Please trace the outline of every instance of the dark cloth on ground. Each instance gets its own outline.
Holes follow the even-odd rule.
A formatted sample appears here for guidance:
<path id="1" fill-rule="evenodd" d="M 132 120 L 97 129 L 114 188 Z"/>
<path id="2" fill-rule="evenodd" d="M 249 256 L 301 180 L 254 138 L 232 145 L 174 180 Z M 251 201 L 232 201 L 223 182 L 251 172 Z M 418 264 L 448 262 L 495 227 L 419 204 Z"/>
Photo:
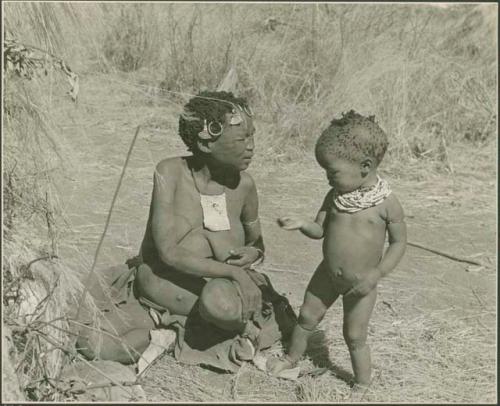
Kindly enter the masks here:
<path id="1" fill-rule="evenodd" d="M 232 331 L 223 330 L 203 319 L 200 314 L 197 301 L 188 316 L 172 315 L 168 310 L 138 295 L 134 286 L 135 276 L 138 268 L 145 265 L 138 256 L 127 261 L 126 265 L 111 267 L 104 271 L 104 283 L 109 285 L 109 296 L 96 284 L 90 288 L 90 292 L 97 301 L 100 308 L 105 314 L 110 312 L 110 307 L 115 307 L 121 310 L 126 314 L 131 312 L 140 319 L 147 318 L 152 319 L 157 328 L 165 328 L 174 329 L 177 334 L 174 352 L 175 359 L 183 363 L 193 365 L 204 365 L 228 372 L 236 372 L 244 361 L 250 361 L 258 351 L 269 347 L 281 339 L 285 339 L 290 335 L 297 320 L 296 316 L 287 299 L 275 291 L 268 277 L 264 274 L 265 282 L 259 286 L 262 293 L 262 312 L 253 318 L 252 322 L 256 328 L 251 329 L 254 333 L 242 334 Z M 123 329 L 114 327 L 116 331 L 124 331 Z"/>

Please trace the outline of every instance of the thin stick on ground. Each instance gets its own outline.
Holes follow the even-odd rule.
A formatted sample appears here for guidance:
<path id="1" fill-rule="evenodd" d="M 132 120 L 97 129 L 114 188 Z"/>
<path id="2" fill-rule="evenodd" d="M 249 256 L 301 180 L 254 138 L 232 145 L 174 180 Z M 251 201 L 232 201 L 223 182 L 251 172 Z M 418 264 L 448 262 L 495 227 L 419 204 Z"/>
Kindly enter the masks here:
<path id="1" fill-rule="evenodd" d="M 75 319 L 78 320 L 83 302 L 88 291 L 88 287 L 92 277 L 94 274 L 98 256 L 105 236 L 110 222 L 111 216 L 121 185 L 131 154 L 140 130 L 140 126 L 138 126 L 128 151 L 126 158 L 111 204 L 107 217 L 103 232 L 101 236 L 94 256 L 93 263 L 90 270 L 85 282 L 84 286 L 84 290 L 81 298 L 78 304 Z"/>
<path id="2" fill-rule="evenodd" d="M 428 251 L 433 253 L 447 258 L 458 262 L 468 263 L 474 265 L 480 266 L 485 268 L 489 268 L 489 266 L 482 263 L 478 261 L 473 260 L 462 257 L 457 256 L 432 248 L 416 243 L 414 243 L 409 241 L 408 240 L 407 245 L 415 247 L 424 250 Z"/>
<path id="3" fill-rule="evenodd" d="M 84 362 L 88 366 L 107 379 L 111 382 L 116 386 L 118 386 L 125 391 L 128 395 L 133 396 L 133 394 L 126 389 L 120 382 L 113 378 L 109 376 L 98 368 L 92 364 L 81 355 L 76 352 L 76 350 L 69 349 L 57 343 L 49 336 L 45 333 L 39 330 L 37 330 L 38 335 L 36 336 L 42 338 L 48 342 L 55 347 L 72 357 L 75 357 Z"/>

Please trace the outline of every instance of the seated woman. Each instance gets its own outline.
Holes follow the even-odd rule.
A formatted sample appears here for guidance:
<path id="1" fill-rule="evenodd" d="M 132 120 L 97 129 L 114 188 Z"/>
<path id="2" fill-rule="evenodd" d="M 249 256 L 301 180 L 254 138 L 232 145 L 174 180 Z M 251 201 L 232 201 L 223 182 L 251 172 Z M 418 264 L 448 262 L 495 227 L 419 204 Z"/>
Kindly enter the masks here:
<path id="1" fill-rule="evenodd" d="M 262 287 L 267 285 L 275 293 L 263 274 L 250 270 L 252 264 L 262 260 L 264 248 L 258 214 L 258 198 L 255 184 L 251 176 L 245 172 L 254 154 L 254 126 L 251 111 L 245 99 L 237 98 L 228 92 L 202 92 L 187 103 L 179 121 L 179 134 L 192 155 L 165 159 L 157 165 L 154 175 L 154 184 L 148 221 L 139 256 L 140 261 L 134 269 L 133 296 L 124 304 L 108 309 L 104 329 L 113 334 L 103 334 L 93 329 L 83 327 L 77 344 L 81 352 L 89 358 L 112 359 L 125 363 L 136 362 L 149 343 L 149 330 L 155 327 L 145 308 L 174 315 L 189 316 L 195 307 L 201 318 L 223 330 L 243 333 L 254 325 L 249 322 L 261 314 L 262 306 Z M 97 339 L 101 344 L 97 352 Z M 127 321 L 119 315 L 126 314 Z"/>

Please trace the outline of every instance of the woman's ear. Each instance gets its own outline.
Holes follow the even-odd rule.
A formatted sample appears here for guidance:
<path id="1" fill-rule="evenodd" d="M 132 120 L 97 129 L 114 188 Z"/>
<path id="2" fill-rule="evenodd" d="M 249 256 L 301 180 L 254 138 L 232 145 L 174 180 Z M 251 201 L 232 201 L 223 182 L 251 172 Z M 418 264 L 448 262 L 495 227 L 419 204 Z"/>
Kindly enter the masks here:
<path id="1" fill-rule="evenodd" d="M 361 173 L 363 177 L 367 175 L 374 167 L 374 160 L 370 158 L 365 158 L 361 163 Z"/>
<path id="2" fill-rule="evenodd" d="M 211 148 L 210 147 L 211 142 L 212 141 L 208 140 L 197 138 L 196 145 L 197 143 L 197 149 L 201 152 L 205 153 L 209 153 L 211 152 Z"/>

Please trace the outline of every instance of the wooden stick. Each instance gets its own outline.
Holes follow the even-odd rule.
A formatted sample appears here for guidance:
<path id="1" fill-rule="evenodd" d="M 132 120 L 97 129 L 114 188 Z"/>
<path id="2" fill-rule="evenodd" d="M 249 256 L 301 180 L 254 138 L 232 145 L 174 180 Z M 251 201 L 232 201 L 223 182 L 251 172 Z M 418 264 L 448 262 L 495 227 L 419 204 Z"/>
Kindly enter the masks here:
<path id="1" fill-rule="evenodd" d="M 102 234 L 95 252 L 93 263 L 84 284 L 84 290 L 78 304 L 76 314 L 74 318 L 76 320 L 78 320 L 84 299 L 87 293 L 90 282 L 94 274 L 95 268 L 100 250 L 110 222 L 111 216 L 121 185 L 132 151 L 140 130 L 140 126 L 138 126 L 129 148 L 122 170 L 110 207 Z"/>
<path id="2" fill-rule="evenodd" d="M 73 357 L 75 357 L 82 361 L 88 366 L 99 374 L 106 378 L 116 386 L 118 386 L 128 394 L 128 395 L 133 396 L 133 394 L 124 387 L 120 382 L 109 376 L 98 368 L 93 365 L 88 361 L 81 355 L 74 350 L 74 351 L 56 343 L 52 338 L 42 331 L 36 330 L 39 337 L 41 337 L 48 342 L 54 347 Z"/>
<path id="3" fill-rule="evenodd" d="M 458 262 L 468 263 L 474 265 L 483 267 L 488 268 L 490 268 L 490 266 L 484 264 L 478 261 L 473 260 L 462 257 L 460 257 L 435 249 L 419 244 L 413 242 L 407 241 L 407 245 L 415 247 L 424 250 L 428 251 L 433 253 L 447 258 Z"/>
<path id="4" fill-rule="evenodd" d="M 95 384 L 87 385 L 83 388 L 71 388 L 67 391 L 69 392 L 77 394 L 81 394 L 86 392 L 87 390 L 91 389 L 108 388 L 112 387 L 119 386 L 118 383 L 122 386 L 132 386 L 139 385 L 138 383 L 134 382 L 118 382 L 116 383 L 112 382 L 108 382 L 110 383 L 100 384 Z"/>

